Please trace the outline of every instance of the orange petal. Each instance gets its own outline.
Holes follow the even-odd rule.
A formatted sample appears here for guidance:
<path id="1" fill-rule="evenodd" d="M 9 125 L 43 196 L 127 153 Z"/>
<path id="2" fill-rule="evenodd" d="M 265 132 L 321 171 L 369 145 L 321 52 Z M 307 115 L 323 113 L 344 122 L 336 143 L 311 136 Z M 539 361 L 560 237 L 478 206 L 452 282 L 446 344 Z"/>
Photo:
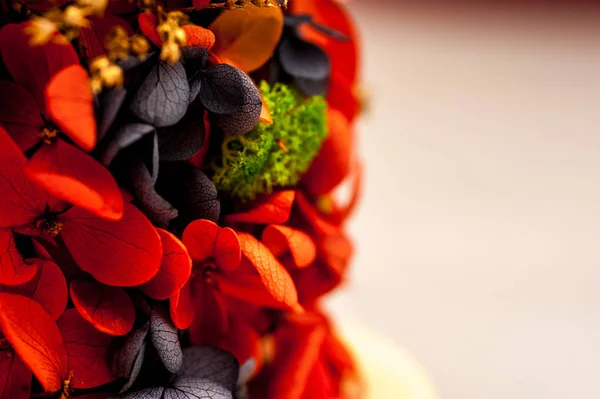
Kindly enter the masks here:
<path id="1" fill-rule="evenodd" d="M 175 293 L 170 299 L 170 312 L 173 323 L 179 329 L 185 330 L 189 328 L 193 321 L 196 313 L 196 308 L 197 304 L 194 302 L 192 294 L 192 281 L 188 279 L 188 282 L 183 286 L 181 290 Z"/>
<path id="2" fill-rule="evenodd" d="M 108 348 L 112 340 L 111 336 L 101 333 L 92 326 L 84 319 L 80 315 L 76 309 L 68 309 L 60 318 L 57 322 L 58 327 L 61 333 L 68 360 L 68 370 L 73 373 L 73 377 L 71 381 L 72 387 L 82 389 L 95 387 L 109 383 L 115 379 L 112 375 L 106 360 L 107 356 Z"/>
<path id="3" fill-rule="evenodd" d="M 183 28 L 186 34 L 186 47 L 201 47 L 207 50 L 209 50 L 214 46 L 215 42 L 215 36 L 213 32 L 200 26 L 194 25 L 184 25 Z"/>
<path id="4" fill-rule="evenodd" d="M 56 73 L 64 68 L 75 64 L 79 65 L 79 59 L 73 47 L 59 42 L 59 40 L 53 40 L 43 45 L 30 46 L 31 37 L 26 31 L 31 22 L 24 22 L 19 24 L 9 24 L 4 26 L 0 32 L 0 51 L 3 61 L 15 82 L 26 88 L 34 97 L 42 113 L 46 114 L 46 105 L 44 93 L 49 82 Z"/>
<path id="5" fill-rule="evenodd" d="M 115 286 L 134 286 L 142 284 L 153 278 L 159 270 L 162 259 L 162 247 L 159 235 L 154 227 L 143 214 L 132 205 L 126 203 L 123 219 L 117 222 L 109 221 L 98 217 L 82 209 L 74 208 L 62 215 L 60 219 L 64 225 L 63 229 L 60 234 L 73 258 L 80 268 L 89 273 L 97 280 L 105 284 Z"/>
<path id="6" fill-rule="evenodd" d="M 243 10 L 225 10 L 220 15 L 208 28 L 215 34 L 216 40 L 212 52 L 225 63 L 229 63 L 247 73 L 251 72 L 261 67 L 271 58 L 280 39 L 283 29 L 283 11 L 278 7 L 257 7 L 245 4 Z"/>
<path id="7" fill-rule="evenodd" d="M 288 221 L 295 198 L 295 191 L 289 190 L 274 193 L 265 199 L 257 203 L 248 211 L 229 215 L 226 216 L 226 222 L 230 224 L 239 222 L 240 223 L 271 224 L 282 224 Z"/>
<path id="8" fill-rule="evenodd" d="M 29 369 L 18 356 L 2 356 L 0 359 L 0 398 L 5 399 L 30 399 L 30 394 L 32 382 L 32 373 Z"/>
<path id="9" fill-rule="evenodd" d="M 328 193 L 344 180 L 349 171 L 352 152 L 352 138 L 351 127 L 345 116 L 339 111 L 330 108 L 328 114 L 328 127 L 329 131 L 328 136 L 308 171 L 303 178 L 303 182 L 309 192 L 315 197 Z"/>
<path id="10" fill-rule="evenodd" d="M 93 104 L 93 95 L 87 72 L 81 65 L 71 65 L 61 70 L 54 75 L 45 90 L 46 107 L 52 119 L 73 142 L 85 150 L 90 151 L 95 147 L 97 138 L 96 123 Z"/>
<path id="11" fill-rule="evenodd" d="M 0 329 L 11 346 L 28 367 L 30 368 L 46 392 L 51 392 L 59 390 L 67 374 L 67 357 L 60 332 L 50 315 L 46 312 L 42 306 L 33 300 L 24 296 L 6 293 L 0 293 Z"/>
<path id="12" fill-rule="evenodd" d="M 183 242 L 187 248 L 190 255 L 195 262 L 204 262 L 212 257 L 220 269 L 225 270 L 232 270 L 238 267 L 241 257 L 240 243 L 236 234 L 231 228 L 221 228 L 211 221 L 207 220 L 198 220 L 189 224 L 185 230 L 182 237 Z"/>
<path id="13" fill-rule="evenodd" d="M 183 243 L 172 234 L 165 230 L 157 229 L 162 242 L 163 252 L 163 257 L 161 267 L 159 271 L 153 279 L 139 287 L 144 292 L 153 299 L 162 300 L 168 299 L 181 289 L 189 279 L 191 275 L 192 265 L 192 261 Z"/>
<path id="14" fill-rule="evenodd" d="M 297 291 L 290 275 L 267 248 L 253 236 L 247 233 L 239 233 L 239 237 L 240 243 L 244 257 L 249 261 L 258 273 L 264 286 L 275 301 L 289 308 L 297 311 L 301 311 L 298 301 Z"/>
<path id="15" fill-rule="evenodd" d="M 121 288 L 108 286 L 92 281 L 72 281 L 70 285 L 70 294 L 75 307 L 82 317 L 94 326 L 97 330 L 110 335 L 121 336 L 126 334 L 132 330 L 135 319 L 135 308 L 128 294 Z"/>
<path id="16" fill-rule="evenodd" d="M 296 266 L 300 268 L 306 267 L 313 263 L 316 257 L 316 247 L 314 242 L 310 236 L 302 231 L 290 227 L 278 225 L 269 225 L 263 230 L 262 237 L 262 241 L 269 250 L 277 257 L 281 256 L 289 251 Z"/>
<path id="17" fill-rule="evenodd" d="M 27 224 L 38 218 L 44 211 L 48 202 L 48 198 L 47 193 L 43 189 L 26 177 L 23 170 L 27 162 L 27 160 L 21 151 L 10 137 L 7 132 L 0 128 L 0 227 L 15 227 Z"/>
<path id="18" fill-rule="evenodd" d="M 18 285 L 23 284 L 31 280 L 37 274 L 37 267 L 33 264 L 26 263 L 16 246 L 13 234 L 10 230 L 0 229 L 0 259 L 0 284 L 7 285 Z"/>
<path id="19" fill-rule="evenodd" d="M 119 220 L 123 215 L 123 200 L 120 189 L 113 177 L 107 169 L 87 154 L 62 140 L 58 140 L 50 145 L 45 145 L 38 150 L 30 161 L 25 170 L 28 177 L 53 194 L 77 206 L 88 210 L 102 217 L 112 220 Z"/>
<path id="20" fill-rule="evenodd" d="M 261 98 L 262 104 L 261 113 L 259 118 L 260 122 L 262 122 L 268 124 L 273 124 L 273 121 L 271 113 L 264 99 L 261 92 Z"/>
<path id="21" fill-rule="evenodd" d="M 42 306 L 46 310 L 53 320 L 57 320 L 64 311 L 66 307 L 68 299 L 67 284 L 64 276 L 60 268 L 53 262 L 40 259 L 29 259 L 28 261 L 37 272 L 31 280 L 24 284 L 12 287 L 4 287 L 2 291 L 10 293 L 19 294 L 33 299 Z"/>

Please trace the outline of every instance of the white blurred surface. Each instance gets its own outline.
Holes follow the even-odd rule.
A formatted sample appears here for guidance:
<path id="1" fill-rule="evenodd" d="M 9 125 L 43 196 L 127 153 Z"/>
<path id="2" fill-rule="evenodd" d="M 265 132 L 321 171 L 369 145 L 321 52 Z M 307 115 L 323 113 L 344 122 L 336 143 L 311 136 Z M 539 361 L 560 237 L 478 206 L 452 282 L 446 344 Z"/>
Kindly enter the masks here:
<path id="1" fill-rule="evenodd" d="M 337 316 L 373 328 L 409 350 L 430 373 L 442 399 L 529 399 L 600 398 L 600 157 L 600 23 L 591 15 L 514 15 L 508 12 L 441 13 L 355 1 L 350 5 L 364 37 L 364 81 L 372 96 L 371 112 L 359 125 L 360 150 L 367 166 L 363 202 L 350 227 L 359 249 L 349 285 L 329 302 Z"/>

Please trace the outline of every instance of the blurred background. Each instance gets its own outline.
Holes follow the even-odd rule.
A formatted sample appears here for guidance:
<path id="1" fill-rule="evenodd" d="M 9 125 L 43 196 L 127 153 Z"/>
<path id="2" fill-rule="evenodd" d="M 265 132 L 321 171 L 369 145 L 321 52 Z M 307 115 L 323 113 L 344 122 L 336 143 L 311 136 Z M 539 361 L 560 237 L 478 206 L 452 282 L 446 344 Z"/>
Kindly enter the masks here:
<path id="1" fill-rule="evenodd" d="M 358 248 L 349 284 L 329 302 L 329 307 L 340 319 L 365 326 L 410 352 L 430 374 L 440 398 L 463 399 L 600 398 L 600 113 L 600 7 L 576 2 L 503 3 L 499 6 L 438 5 L 393 1 L 353 1 L 347 4 L 363 35 L 363 82 L 371 98 L 370 109 L 357 128 L 366 174 L 362 205 L 349 226 Z"/>

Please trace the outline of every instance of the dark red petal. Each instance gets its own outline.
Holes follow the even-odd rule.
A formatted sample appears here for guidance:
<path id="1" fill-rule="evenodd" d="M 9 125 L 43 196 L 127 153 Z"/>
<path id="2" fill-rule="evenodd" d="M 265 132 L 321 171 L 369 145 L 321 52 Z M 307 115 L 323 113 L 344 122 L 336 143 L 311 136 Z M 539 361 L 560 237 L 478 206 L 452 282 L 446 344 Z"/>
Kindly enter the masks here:
<path id="1" fill-rule="evenodd" d="M 237 236 L 233 230 L 229 228 L 221 228 L 211 221 L 207 220 L 197 220 L 188 225 L 183 234 L 182 239 L 190 254 L 193 260 L 197 262 L 201 262 L 211 258 L 213 258 L 221 270 L 232 270 L 238 267 L 241 257 L 241 253 L 239 241 Z"/>
<path id="2" fill-rule="evenodd" d="M 79 60 L 75 51 L 72 46 L 51 41 L 44 45 L 34 46 L 29 45 L 31 36 L 25 30 L 29 23 L 25 22 L 20 24 L 11 24 L 4 26 L 0 32 L 0 52 L 7 68 L 15 81 L 27 89 L 34 97 L 42 114 L 46 111 L 44 93 L 47 85 L 57 72 L 70 65 L 79 64 Z"/>
<path id="3" fill-rule="evenodd" d="M 253 236 L 247 233 L 239 233 L 239 238 L 242 251 L 244 258 L 249 261 L 260 276 L 263 285 L 276 302 L 293 310 L 301 312 L 303 310 L 298 303 L 298 298 L 296 288 L 289 273 L 285 269 L 265 246 Z M 235 274 L 231 274 L 232 279 L 236 278 Z"/>
<path id="4" fill-rule="evenodd" d="M 80 29 L 79 44 L 82 56 L 89 62 L 98 57 L 106 55 L 106 39 L 115 27 L 122 27 L 130 36 L 134 33 L 131 27 L 125 20 L 110 13 L 106 12 L 103 16 L 89 16 L 88 19 L 90 23 L 90 27 L 84 27 Z"/>
<path id="5" fill-rule="evenodd" d="M 159 47 L 163 46 L 162 45 L 162 40 L 159 35 L 157 29 L 157 20 L 156 15 L 150 12 L 143 12 L 138 17 L 138 23 L 141 30 L 146 37 L 154 44 Z"/>
<path id="6" fill-rule="evenodd" d="M 204 124 L 205 136 L 203 145 L 199 151 L 193 156 L 188 160 L 191 164 L 199 168 L 203 168 L 205 163 L 206 156 L 207 156 L 210 145 L 211 124 L 209 120 L 209 115 L 208 111 L 204 111 Z"/>
<path id="7" fill-rule="evenodd" d="M 278 257 L 289 251 L 296 266 L 300 268 L 306 267 L 313 263 L 316 257 L 316 245 L 310 236 L 303 231 L 286 226 L 278 225 L 269 225 L 263 230 L 262 237 L 262 241 L 265 245 L 274 255 Z"/>
<path id="8" fill-rule="evenodd" d="M 203 282 L 194 286 L 194 297 L 197 308 L 195 317 L 189 328 L 189 338 L 192 345 L 217 345 L 228 330 L 228 315 L 224 300 L 221 293 L 216 290 L 215 286 L 206 282 Z"/>
<path id="9" fill-rule="evenodd" d="M 0 284 L 12 286 L 23 284 L 31 280 L 36 275 L 37 267 L 33 264 L 27 264 L 17 249 L 12 231 L 4 229 L 0 229 Z"/>
<path id="10" fill-rule="evenodd" d="M 91 274 L 97 280 L 105 284 L 116 286 L 135 286 L 145 283 L 155 276 L 159 269 L 162 259 L 162 248 L 160 237 L 155 229 L 144 215 L 132 205 L 127 203 L 124 208 L 124 215 L 121 221 L 116 222 L 103 219 L 79 208 L 73 208 L 60 217 L 64 227 L 60 234 L 76 263 L 85 271 Z"/>
<path id="11" fill-rule="evenodd" d="M 40 187 L 28 179 L 23 172 L 27 160 L 21 151 L 5 130 L 0 127 L 0 194 L 0 227 L 16 227 L 32 222 L 44 212 L 47 203 L 48 197 L 47 193 Z"/>
<path id="12" fill-rule="evenodd" d="M 106 13 L 117 14 L 126 14 L 137 10 L 137 0 L 109 0 L 107 8 L 105 11 Z"/>
<path id="13" fill-rule="evenodd" d="M 0 358 L 0 399 L 29 399 L 30 395 L 32 380 L 32 373 L 19 357 L 15 356 L 7 356 L 3 354 Z"/>
<path id="14" fill-rule="evenodd" d="M 71 383 L 73 388 L 91 388 L 106 384 L 116 379 L 112 375 L 107 362 L 107 354 L 109 346 L 112 340 L 111 336 L 101 333 L 92 326 L 84 319 L 80 315 L 76 309 L 66 310 L 57 322 L 58 327 L 63 338 L 63 342 L 68 358 L 68 370 L 73 373 Z"/>
<path id="15" fill-rule="evenodd" d="M 72 281 L 70 285 L 70 294 L 74 305 L 83 318 L 93 325 L 97 330 L 111 335 L 120 336 L 124 335 L 132 330 L 135 319 L 135 308 L 128 294 L 121 288 L 108 286 L 92 281 Z"/>
<path id="16" fill-rule="evenodd" d="M 262 350 L 260 342 L 260 337 L 256 331 L 245 321 L 238 317 L 229 317 L 229 324 L 228 333 L 224 342 L 220 347 L 235 356 L 241 366 L 251 358 L 254 359 L 255 365 L 253 375 L 256 375 L 260 370 L 262 366 Z"/>
<path id="17" fill-rule="evenodd" d="M 0 328 L 14 350 L 35 375 L 45 391 L 53 392 L 58 390 L 62 387 L 62 383 L 67 375 L 67 357 L 60 332 L 51 316 L 46 312 L 42 306 L 33 300 L 24 296 L 6 293 L 0 293 Z"/>
<path id="18" fill-rule="evenodd" d="M 37 269 L 35 276 L 28 282 L 19 286 L 9 287 L 4 287 L 1 291 L 22 295 L 33 299 L 43 307 L 54 320 L 58 319 L 65 309 L 67 304 L 68 296 L 66 281 L 61 269 L 53 262 L 40 259 L 30 259 L 26 261 L 31 264 L 33 268 Z"/>
<path id="19" fill-rule="evenodd" d="M 190 280 L 183 286 L 181 290 L 175 293 L 170 299 L 170 312 L 173 323 L 179 329 L 183 330 L 189 328 L 195 316 L 197 304 L 194 301 L 192 290 L 193 281 Z"/>
<path id="20" fill-rule="evenodd" d="M 51 9 L 56 7 L 60 7 L 65 4 L 66 4 L 68 0 L 24 0 L 23 3 L 28 7 L 34 10 L 39 11 L 47 11 Z"/>
<path id="21" fill-rule="evenodd" d="M 45 93 L 46 108 L 51 118 L 70 139 L 84 150 L 91 151 L 95 147 L 97 138 L 96 123 L 93 104 L 93 96 L 89 79 L 86 71 L 81 65 L 71 65 L 61 70 L 51 77 L 50 81 L 46 88 Z"/>
<path id="22" fill-rule="evenodd" d="M 309 192 L 315 197 L 329 193 L 333 189 L 342 182 L 349 172 L 351 163 L 353 141 L 350 123 L 342 113 L 334 109 L 330 108 L 328 114 L 328 120 L 329 134 L 308 171 L 302 179 Z"/>
<path id="23" fill-rule="evenodd" d="M 241 222 L 245 223 L 266 224 L 283 224 L 288 221 L 291 211 L 295 196 L 295 192 L 291 190 L 287 190 L 274 193 L 264 200 L 258 203 L 252 208 L 245 212 L 233 214 L 226 217 L 226 223 L 232 223 Z"/>
<path id="24" fill-rule="evenodd" d="M 58 140 L 50 145 L 45 145 L 36 152 L 25 169 L 27 176 L 54 195 L 98 215 L 111 220 L 119 220 L 123 214 L 123 199 L 118 185 L 108 170 L 89 155 L 62 140 Z"/>
<path id="25" fill-rule="evenodd" d="M 8 81 L 0 81 L 0 123 L 7 131 L 20 148 L 25 151 L 32 147 L 40 141 L 38 134 L 42 130 L 44 123 L 37 104 L 31 94 L 21 86 L 15 83 Z"/>
<path id="26" fill-rule="evenodd" d="M 157 229 L 162 241 L 163 255 L 162 263 L 159 271 L 153 279 L 139 287 L 144 293 L 153 298 L 159 300 L 164 300 L 170 298 L 184 286 L 191 276 L 192 261 L 184 244 L 172 234 L 165 230 Z"/>

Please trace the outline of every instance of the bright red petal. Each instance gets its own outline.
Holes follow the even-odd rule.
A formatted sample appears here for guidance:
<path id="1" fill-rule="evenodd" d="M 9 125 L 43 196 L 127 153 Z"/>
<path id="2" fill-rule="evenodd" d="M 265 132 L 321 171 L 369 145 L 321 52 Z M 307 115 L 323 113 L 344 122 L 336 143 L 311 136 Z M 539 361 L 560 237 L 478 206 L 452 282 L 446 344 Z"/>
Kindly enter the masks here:
<path id="1" fill-rule="evenodd" d="M 3 354 L 0 358 L 0 399 L 29 399 L 30 395 L 32 380 L 32 373 L 19 357 L 15 356 L 7 356 Z"/>
<path id="2" fill-rule="evenodd" d="M 65 309 L 67 304 L 68 296 L 66 281 L 61 269 L 53 262 L 40 259 L 29 259 L 27 262 L 31 264 L 37 271 L 34 277 L 28 282 L 19 286 L 9 287 L 4 287 L 1 291 L 22 295 L 31 298 L 41 305 L 54 320 L 58 319 Z"/>
<path id="3" fill-rule="evenodd" d="M 300 212 L 317 235 L 333 235 L 338 233 L 339 227 L 326 220 L 318 211 L 315 207 L 302 192 L 298 192 L 296 198 L 296 203 Z"/>
<path id="4" fill-rule="evenodd" d="M 333 75 L 331 78 L 327 95 L 327 102 L 329 107 L 339 110 L 349 121 L 353 121 L 360 110 L 360 105 L 353 84 L 342 77 Z"/>
<path id="5" fill-rule="evenodd" d="M 16 246 L 13 234 L 10 230 L 0 229 L 0 284 L 12 286 L 23 284 L 31 280 L 35 275 L 37 271 L 37 267 L 35 265 L 26 263 Z"/>
<path id="6" fill-rule="evenodd" d="M 297 292 L 291 277 L 284 267 L 280 264 L 267 247 L 251 235 L 247 233 L 239 233 L 239 237 L 240 243 L 244 257 L 252 264 L 260 276 L 263 284 L 271 296 L 278 302 L 294 310 L 301 311 L 301 307 L 298 303 L 298 299 Z"/>
<path id="7" fill-rule="evenodd" d="M 25 169 L 27 176 L 54 195 L 100 216 L 112 220 L 119 220 L 123 215 L 123 199 L 118 185 L 108 170 L 87 154 L 62 140 L 58 140 L 50 145 L 45 145 L 36 152 Z"/>
<path id="8" fill-rule="evenodd" d="M 126 334 L 132 330 L 135 319 L 135 308 L 128 294 L 121 288 L 108 286 L 92 281 L 72 281 L 70 285 L 70 294 L 75 307 L 82 317 L 94 326 L 97 330 L 110 335 L 121 336 Z"/>
<path id="9" fill-rule="evenodd" d="M 27 160 L 21 151 L 10 137 L 7 132 L 0 128 L 0 227 L 15 227 L 27 224 L 33 221 L 43 213 L 47 203 L 47 193 L 40 187 L 25 176 L 23 170 L 27 162 Z"/>
<path id="10" fill-rule="evenodd" d="M 287 226 L 275 225 L 269 225 L 263 230 L 262 237 L 262 241 L 265 245 L 274 255 L 278 257 L 289 251 L 296 266 L 302 268 L 309 266 L 316 259 L 316 245 L 310 236 L 302 231 Z"/>
<path id="11" fill-rule="evenodd" d="M 161 47 L 162 45 L 162 40 L 159 35 L 157 31 L 157 18 L 153 13 L 149 12 L 143 12 L 138 17 L 138 23 L 141 30 L 146 37 L 156 46 Z"/>
<path id="12" fill-rule="evenodd" d="M 320 259 L 336 274 L 340 276 L 340 277 L 344 275 L 350 260 L 353 254 L 353 246 L 351 241 L 341 231 L 334 235 L 328 235 L 320 238 L 318 243 Z"/>
<path id="13" fill-rule="evenodd" d="M 112 340 L 111 336 L 99 332 L 80 316 L 76 309 L 68 309 L 60 318 L 57 322 L 58 327 L 62 335 L 64 345 L 68 359 L 68 370 L 74 374 L 71 381 L 73 388 L 91 388 L 106 384 L 115 379 L 112 375 L 107 363 L 107 356 L 108 348 Z"/>
<path id="14" fill-rule="evenodd" d="M 221 270 L 232 270 L 238 267 L 241 257 L 240 244 L 237 236 L 233 230 L 229 228 L 221 228 L 211 221 L 207 220 L 197 220 L 188 225 L 183 234 L 182 239 L 190 254 L 193 260 L 197 262 L 202 262 L 213 258 Z"/>
<path id="15" fill-rule="evenodd" d="M 179 329 L 183 330 L 189 328 L 193 321 L 196 313 L 196 309 L 197 305 L 194 301 L 192 293 L 192 281 L 188 279 L 188 282 L 184 285 L 180 291 L 175 293 L 170 299 L 170 312 L 173 323 Z"/>
<path id="16" fill-rule="evenodd" d="M 75 261 L 81 269 L 89 273 L 97 280 L 105 284 L 115 286 L 134 286 L 142 284 L 153 278 L 159 270 L 162 259 L 162 247 L 159 235 L 154 227 L 143 214 L 132 205 L 125 204 L 123 219 L 117 222 L 105 220 L 82 209 L 73 208 L 60 217 L 64 227 L 60 234 Z"/>
<path id="17" fill-rule="evenodd" d="M 306 174 L 303 178 L 303 183 L 311 194 L 316 197 L 328 193 L 344 180 L 350 169 L 353 145 L 351 127 L 348 121 L 344 115 L 338 111 L 330 108 L 328 114 L 329 135 L 323 144 L 317 156 Z"/>
<path id="18" fill-rule="evenodd" d="M 44 45 L 34 46 L 29 45 L 31 37 L 25 30 L 29 25 L 28 21 L 20 24 L 11 24 L 4 26 L 0 32 L 0 52 L 7 68 L 14 80 L 28 90 L 34 97 L 40 110 L 45 114 L 45 98 L 44 93 L 47 85 L 57 72 L 70 65 L 79 64 L 79 60 L 75 51 L 72 46 L 58 43 L 51 41 Z"/>
<path id="19" fill-rule="evenodd" d="M 31 94 L 21 86 L 15 83 L 8 81 L 0 81 L 0 123 L 7 131 L 20 148 L 25 151 L 32 147 L 40 141 L 38 134 L 42 130 L 44 123 L 37 104 Z"/>
<path id="20" fill-rule="evenodd" d="M 192 261 L 184 244 L 172 234 L 167 231 L 161 229 L 157 229 L 162 241 L 163 253 L 163 257 L 161 267 L 159 271 L 153 279 L 139 287 L 144 292 L 152 298 L 159 300 L 164 300 L 169 298 L 182 288 L 191 276 Z"/>
<path id="21" fill-rule="evenodd" d="M 0 328 L 14 350 L 35 375 L 44 389 L 50 392 L 59 390 L 67 374 L 67 357 L 60 332 L 50 315 L 46 312 L 42 306 L 33 300 L 24 296 L 6 293 L 0 293 Z"/>
<path id="22" fill-rule="evenodd" d="M 226 223 L 237 223 L 235 222 L 262 224 L 283 224 L 288 221 L 294 201 L 295 196 L 295 192 L 291 190 L 275 192 L 270 196 L 253 207 L 249 211 L 226 216 Z"/>
<path id="23" fill-rule="evenodd" d="M 97 137 L 93 103 L 93 96 L 89 79 L 86 71 L 81 65 L 71 65 L 53 75 L 45 91 L 46 108 L 51 118 L 72 141 L 85 150 L 90 151 L 95 148 Z"/>

